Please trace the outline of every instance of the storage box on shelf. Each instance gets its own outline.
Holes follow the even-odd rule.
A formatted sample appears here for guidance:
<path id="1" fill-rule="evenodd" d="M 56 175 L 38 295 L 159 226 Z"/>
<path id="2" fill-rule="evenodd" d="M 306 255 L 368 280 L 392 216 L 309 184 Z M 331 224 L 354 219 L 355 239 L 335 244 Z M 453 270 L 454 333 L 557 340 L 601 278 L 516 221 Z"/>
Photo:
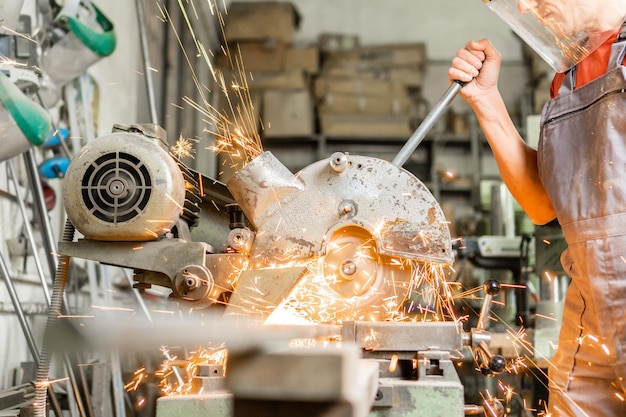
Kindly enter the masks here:
<path id="1" fill-rule="evenodd" d="M 320 38 L 320 50 L 322 58 L 322 67 L 314 85 L 314 96 L 316 101 L 321 135 L 329 137 L 338 136 L 358 138 L 389 137 L 408 138 L 411 133 L 411 117 L 412 97 L 409 93 L 409 86 L 420 86 L 425 63 L 425 46 L 420 43 L 395 44 L 371 46 L 362 46 L 358 38 L 353 35 L 322 34 Z"/>
<path id="2" fill-rule="evenodd" d="M 299 25 L 300 16 L 293 4 L 286 2 L 266 1 L 268 2 L 234 2 L 229 5 L 224 30 L 226 40 L 230 42 L 235 41 L 265 40 L 269 39 L 279 41 L 285 44 L 291 44 L 294 34 Z"/>
<path id="3" fill-rule="evenodd" d="M 309 137 L 314 134 L 314 117 L 312 99 L 309 89 L 300 89 L 298 90 L 266 90 L 263 94 L 263 117 L 264 129 L 263 134 L 265 138 L 294 138 Z"/>

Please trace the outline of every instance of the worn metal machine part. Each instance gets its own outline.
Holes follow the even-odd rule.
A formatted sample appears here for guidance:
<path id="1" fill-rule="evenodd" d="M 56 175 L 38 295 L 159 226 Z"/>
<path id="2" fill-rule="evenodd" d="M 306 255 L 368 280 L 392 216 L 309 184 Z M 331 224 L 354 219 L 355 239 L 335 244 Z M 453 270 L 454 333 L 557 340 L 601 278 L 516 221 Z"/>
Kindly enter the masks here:
<path id="1" fill-rule="evenodd" d="M 358 226 L 370 232 L 375 240 L 381 254 L 422 261 L 452 264 L 453 258 L 447 221 L 438 203 L 424 184 L 407 170 L 378 158 L 336 153 L 305 168 L 294 175 L 269 152 L 265 152 L 249 163 L 231 179 L 227 185 L 233 196 L 256 229 L 257 235 L 250 257 L 254 267 L 264 267 L 277 263 L 307 259 L 324 254 L 327 250 L 327 238 L 344 226 Z"/>
<path id="2" fill-rule="evenodd" d="M 450 264 L 454 261 L 447 222 L 439 205 L 425 185 L 403 168 L 377 158 L 336 153 L 293 174 L 269 152 L 265 152 L 248 164 L 226 184 L 255 229 L 255 237 L 249 248 L 250 270 L 283 268 L 287 265 L 306 265 L 306 270 L 299 276 L 294 276 L 293 288 L 283 282 L 273 289 L 265 287 L 264 295 L 279 300 L 288 296 L 286 289 L 300 293 L 296 298 L 303 316 L 318 322 L 340 322 L 346 320 L 384 320 L 399 307 L 410 289 L 412 270 L 411 261 Z M 238 297 L 236 288 L 228 308 L 232 311 L 251 309 L 244 297 Z M 259 284 L 259 276 L 254 274 L 239 284 L 248 289 Z M 283 290 L 280 296 L 270 293 Z"/>
<path id="3" fill-rule="evenodd" d="M 65 176 L 64 201 L 68 218 L 85 237 L 75 242 L 60 242 L 59 252 L 68 256 L 98 261 L 106 264 L 135 269 L 136 288 L 146 288 L 155 285 L 171 288 L 173 298 L 192 303 L 197 307 L 205 307 L 226 299 L 239 275 L 247 263 L 247 258 L 241 253 L 227 253 L 226 243 L 229 230 L 225 206 L 234 202 L 223 184 L 208 180 L 190 170 L 168 153 L 166 132 L 157 125 L 146 124 L 142 125 L 115 125 L 112 133 L 87 144 L 72 161 Z M 208 224 L 197 228 L 201 220 Z"/>

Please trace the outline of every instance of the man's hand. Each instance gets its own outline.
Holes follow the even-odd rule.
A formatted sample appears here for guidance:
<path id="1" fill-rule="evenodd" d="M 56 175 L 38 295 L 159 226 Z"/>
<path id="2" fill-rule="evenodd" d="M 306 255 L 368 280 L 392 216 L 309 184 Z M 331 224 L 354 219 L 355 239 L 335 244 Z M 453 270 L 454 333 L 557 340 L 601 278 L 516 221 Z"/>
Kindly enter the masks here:
<path id="1" fill-rule="evenodd" d="M 457 80 L 467 83 L 459 94 L 473 107 L 478 104 L 481 98 L 492 93 L 497 92 L 497 85 L 501 62 L 501 56 L 489 40 L 484 39 L 479 41 L 468 41 L 464 48 L 458 51 L 456 57 L 452 59 L 451 67 L 448 72 L 448 78 L 450 83 Z"/>

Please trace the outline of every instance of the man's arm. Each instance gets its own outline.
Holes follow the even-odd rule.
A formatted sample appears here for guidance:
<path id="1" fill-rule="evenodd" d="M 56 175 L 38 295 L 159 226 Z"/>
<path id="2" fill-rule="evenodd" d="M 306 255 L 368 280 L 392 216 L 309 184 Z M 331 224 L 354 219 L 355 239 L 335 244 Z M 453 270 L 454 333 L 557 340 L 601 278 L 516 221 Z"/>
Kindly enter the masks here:
<path id="1" fill-rule="evenodd" d="M 537 165 L 537 152 L 526 144 L 519 134 L 507 110 L 497 85 L 501 61 L 500 54 L 488 40 L 468 41 L 465 48 L 458 51 L 448 72 L 449 81 L 459 80 L 467 83 L 461 90 L 460 94 L 468 103 L 474 112 L 492 150 L 502 178 L 516 200 L 535 224 L 544 224 L 554 219 L 556 214 L 547 194 L 539 177 Z"/>

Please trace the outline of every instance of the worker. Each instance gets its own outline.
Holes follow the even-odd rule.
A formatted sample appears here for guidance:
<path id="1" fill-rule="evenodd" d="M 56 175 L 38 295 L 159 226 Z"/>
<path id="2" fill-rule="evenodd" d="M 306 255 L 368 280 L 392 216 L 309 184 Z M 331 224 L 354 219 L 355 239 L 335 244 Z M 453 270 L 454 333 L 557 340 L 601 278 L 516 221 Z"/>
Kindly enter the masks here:
<path id="1" fill-rule="evenodd" d="M 549 388 L 548 410 L 551 416 L 626 416 L 626 99 L 626 67 L 622 66 L 626 45 L 626 29 L 622 26 L 626 16 L 626 0 L 513 0 L 513 12 L 521 18 L 533 17 L 540 22 L 540 27 L 552 31 L 552 45 L 540 46 L 543 41 L 531 43 L 532 31 L 523 36 L 513 19 L 505 20 L 537 53 L 561 48 L 561 57 L 574 61 L 565 65 L 555 60 L 556 73 L 551 84 L 551 97 L 542 110 L 540 140 L 536 150 L 528 146 L 517 131 L 498 89 L 498 78 L 502 57 L 489 40 L 469 41 L 453 58 L 448 74 L 449 81 L 466 83 L 459 93 L 473 110 L 492 149 L 502 178 L 520 205 L 534 223 L 541 225 L 558 218 L 568 245 L 560 259 L 571 280 L 565 299 L 563 317 L 557 350 L 548 370 Z M 585 43 L 575 43 L 581 33 L 587 37 Z M 584 53 L 575 54 L 570 45 L 576 46 Z"/>

